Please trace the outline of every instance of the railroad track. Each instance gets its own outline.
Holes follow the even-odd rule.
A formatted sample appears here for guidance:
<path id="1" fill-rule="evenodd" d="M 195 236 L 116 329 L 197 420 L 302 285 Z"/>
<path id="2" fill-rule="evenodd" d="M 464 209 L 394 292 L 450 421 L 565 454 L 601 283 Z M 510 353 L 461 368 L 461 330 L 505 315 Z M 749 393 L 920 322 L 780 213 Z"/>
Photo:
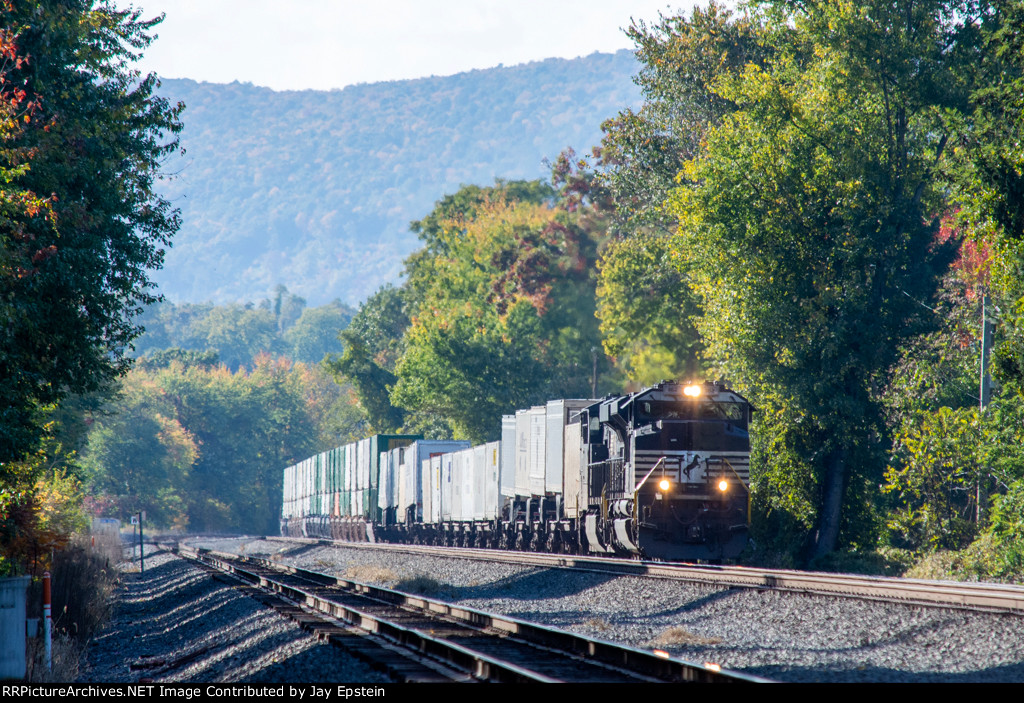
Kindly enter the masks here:
<path id="1" fill-rule="evenodd" d="M 589 556 L 562 555 L 445 547 L 444 554 L 480 560 L 540 567 L 581 569 L 621 575 L 637 575 L 711 584 L 722 586 L 764 590 L 769 589 L 824 595 L 850 597 L 933 607 L 956 608 L 998 613 L 1024 614 L 1024 586 L 985 583 L 949 582 L 729 566 L 681 564 Z M 437 556 L 439 548 L 421 545 L 342 543 L 320 540 L 300 540 L 296 538 L 268 537 L 267 540 L 313 543 L 359 549 L 396 551 L 402 553 Z"/>
<path id="2" fill-rule="evenodd" d="M 594 683 L 669 682 L 766 682 L 762 679 L 670 657 L 666 652 L 641 650 L 422 597 L 274 563 L 268 560 L 179 546 L 178 554 L 229 574 L 272 595 L 270 602 L 303 622 L 308 629 L 366 659 L 382 662 L 404 681 L 584 682 Z"/>

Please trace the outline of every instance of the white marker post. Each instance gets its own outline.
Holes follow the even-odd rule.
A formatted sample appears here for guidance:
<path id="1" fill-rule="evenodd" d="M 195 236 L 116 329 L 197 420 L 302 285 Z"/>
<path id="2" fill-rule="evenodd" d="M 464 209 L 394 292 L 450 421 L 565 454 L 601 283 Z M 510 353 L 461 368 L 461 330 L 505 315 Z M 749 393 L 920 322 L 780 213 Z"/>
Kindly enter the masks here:
<path id="1" fill-rule="evenodd" d="M 143 529 L 143 522 L 145 515 L 145 511 L 139 511 L 139 537 L 140 559 L 140 574 L 144 574 L 144 552 Z"/>
<path id="2" fill-rule="evenodd" d="M 47 671 L 50 672 L 52 668 L 52 624 L 51 601 L 51 577 L 50 572 L 46 571 L 43 576 L 43 605 L 44 627 L 45 659 Z"/>

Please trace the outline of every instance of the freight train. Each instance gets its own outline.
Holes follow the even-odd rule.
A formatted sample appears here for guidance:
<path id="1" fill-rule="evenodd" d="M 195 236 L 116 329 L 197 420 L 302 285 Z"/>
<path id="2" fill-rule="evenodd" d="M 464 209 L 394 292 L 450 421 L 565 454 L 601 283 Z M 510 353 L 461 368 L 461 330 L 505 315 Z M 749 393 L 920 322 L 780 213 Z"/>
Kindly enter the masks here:
<path id="1" fill-rule="evenodd" d="M 416 435 L 378 435 L 319 454 L 284 470 L 282 535 L 373 542 L 382 541 L 577 554 L 623 555 L 668 560 L 726 560 L 736 558 L 747 544 L 749 520 L 749 471 L 751 403 L 721 382 L 686 384 L 666 381 L 638 392 L 596 400 L 558 399 L 502 417 L 501 440 L 472 448 L 467 441 L 428 440 Z"/>

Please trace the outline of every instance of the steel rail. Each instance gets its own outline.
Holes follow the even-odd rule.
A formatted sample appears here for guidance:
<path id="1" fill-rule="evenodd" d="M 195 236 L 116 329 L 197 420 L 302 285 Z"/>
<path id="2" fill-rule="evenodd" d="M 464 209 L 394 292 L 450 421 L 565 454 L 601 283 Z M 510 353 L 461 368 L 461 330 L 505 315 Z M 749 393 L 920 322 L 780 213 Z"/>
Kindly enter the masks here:
<path id="1" fill-rule="evenodd" d="M 180 546 L 179 553 L 196 559 L 338 619 L 467 672 L 478 680 L 505 682 L 558 682 L 572 679 L 550 676 L 416 628 L 404 626 L 356 607 L 340 603 L 315 592 L 316 587 L 338 588 L 451 624 L 455 623 L 478 632 L 486 632 L 536 647 L 552 654 L 588 662 L 621 681 L 672 682 L 770 682 L 763 678 L 724 670 L 712 665 L 702 665 L 671 657 L 666 652 L 641 650 L 432 599 L 275 563 L 264 559 Z M 258 571 L 269 570 L 279 574 L 295 576 L 313 583 L 312 589 L 283 583 Z"/>
<path id="2" fill-rule="evenodd" d="M 584 555 L 568 555 L 399 544 L 334 542 L 326 540 L 307 539 L 301 541 L 348 548 L 386 550 L 436 556 L 440 548 L 448 556 L 540 567 L 578 569 L 618 574 L 664 578 L 729 587 L 782 590 L 802 593 L 900 602 L 911 605 L 965 609 L 1024 615 L 1024 586 L 991 583 L 938 581 L 731 566 L 682 564 Z M 300 541 L 300 538 L 268 537 L 267 540 Z"/>

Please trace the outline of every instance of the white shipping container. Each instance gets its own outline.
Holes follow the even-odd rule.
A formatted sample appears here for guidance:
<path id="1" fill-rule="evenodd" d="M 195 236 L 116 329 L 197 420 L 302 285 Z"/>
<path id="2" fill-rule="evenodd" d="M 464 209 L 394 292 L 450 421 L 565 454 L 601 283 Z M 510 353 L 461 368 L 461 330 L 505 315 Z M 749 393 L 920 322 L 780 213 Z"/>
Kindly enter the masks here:
<path id="1" fill-rule="evenodd" d="M 379 459 L 379 479 L 377 499 L 377 507 L 383 510 L 388 508 L 395 507 L 396 503 L 393 498 L 394 468 L 399 458 L 401 450 L 399 447 L 388 452 L 381 452 Z"/>
<path id="2" fill-rule="evenodd" d="M 500 515 L 500 504 L 501 496 L 499 488 L 501 461 L 501 442 L 492 442 L 484 445 L 484 502 L 482 519 L 489 520 L 497 519 Z"/>
<path id="3" fill-rule="evenodd" d="M 467 519 L 467 513 L 471 515 L 472 507 L 470 501 L 464 500 L 469 497 L 465 487 L 467 476 L 471 476 L 471 461 L 472 449 L 452 453 L 452 468 L 451 472 L 452 492 L 451 521 L 461 521 Z"/>
<path id="4" fill-rule="evenodd" d="M 398 522 L 404 522 L 409 505 L 416 505 L 416 488 L 419 465 L 416 459 L 419 454 L 418 441 L 402 449 L 401 462 L 397 468 L 396 479 L 396 503 Z"/>
<path id="5" fill-rule="evenodd" d="M 453 485 L 453 454 L 446 454 L 441 456 L 441 463 L 440 482 L 441 486 L 440 495 L 440 521 L 452 521 Z"/>
<path id="6" fill-rule="evenodd" d="M 344 465 L 345 487 L 346 491 L 350 494 L 354 490 L 355 474 L 354 470 L 355 462 L 355 444 L 348 444 L 343 449 L 345 460 Z"/>
<path id="7" fill-rule="evenodd" d="M 486 512 L 486 485 L 488 476 L 487 465 L 486 445 L 482 445 L 472 449 L 472 468 L 469 487 L 472 495 L 472 512 L 471 519 L 476 520 L 484 520 Z"/>
<path id="8" fill-rule="evenodd" d="M 506 497 L 512 497 L 516 495 L 515 489 L 516 441 L 516 415 L 502 415 L 502 420 L 500 462 L 500 495 Z"/>
<path id="9" fill-rule="evenodd" d="M 431 524 L 433 521 L 431 513 L 432 502 L 432 495 L 430 475 L 431 473 L 431 463 L 430 459 L 424 459 L 420 461 L 418 468 L 419 472 L 419 482 L 422 487 L 421 499 L 418 518 L 420 522 Z"/>
<path id="10" fill-rule="evenodd" d="M 565 426 L 563 434 L 563 503 L 564 517 L 569 518 L 577 518 L 584 514 L 587 507 L 587 467 L 581 444 L 582 423 L 578 420 Z"/>
<path id="11" fill-rule="evenodd" d="M 360 467 L 359 486 L 361 490 L 368 491 L 373 487 L 373 482 L 371 478 L 371 473 L 374 462 L 374 447 L 375 443 L 370 439 L 366 439 L 360 459 Z M 369 495 L 367 494 L 365 501 L 369 501 Z M 369 508 L 368 503 L 364 503 L 364 507 Z"/>
<path id="12" fill-rule="evenodd" d="M 530 494 L 534 496 L 544 496 L 546 489 L 546 406 L 534 406 L 529 412 L 530 421 L 529 452 L 529 482 Z"/>
<path id="13" fill-rule="evenodd" d="M 527 497 L 531 496 L 530 487 L 530 410 L 518 410 L 515 415 L 515 474 L 514 487 L 515 495 L 521 497 Z"/>
<path id="14" fill-rule="evenodd" d="M 441 521 L 441 469 L 442 455 L 436 455 L 422 461 L 421 463 L 423 474 L 422 478 L 423 492 L 423 522 L 430 524 L 435 524 Z"/>
<path id="15" fill-rule="evenodd" d="M 422 471 L 422 464 L 425 459 L 436 456 L 461 450 L 470 447 L 470 442 L 463 440 L 418 440 L 405 448 L 405 458 L 400 473 L 398 505 L 400 518 L 405 515 L 406 510 L 415 504 L 417 519 L 422 519 L 423 513 L 423 499 L 424 485 Z"/>

